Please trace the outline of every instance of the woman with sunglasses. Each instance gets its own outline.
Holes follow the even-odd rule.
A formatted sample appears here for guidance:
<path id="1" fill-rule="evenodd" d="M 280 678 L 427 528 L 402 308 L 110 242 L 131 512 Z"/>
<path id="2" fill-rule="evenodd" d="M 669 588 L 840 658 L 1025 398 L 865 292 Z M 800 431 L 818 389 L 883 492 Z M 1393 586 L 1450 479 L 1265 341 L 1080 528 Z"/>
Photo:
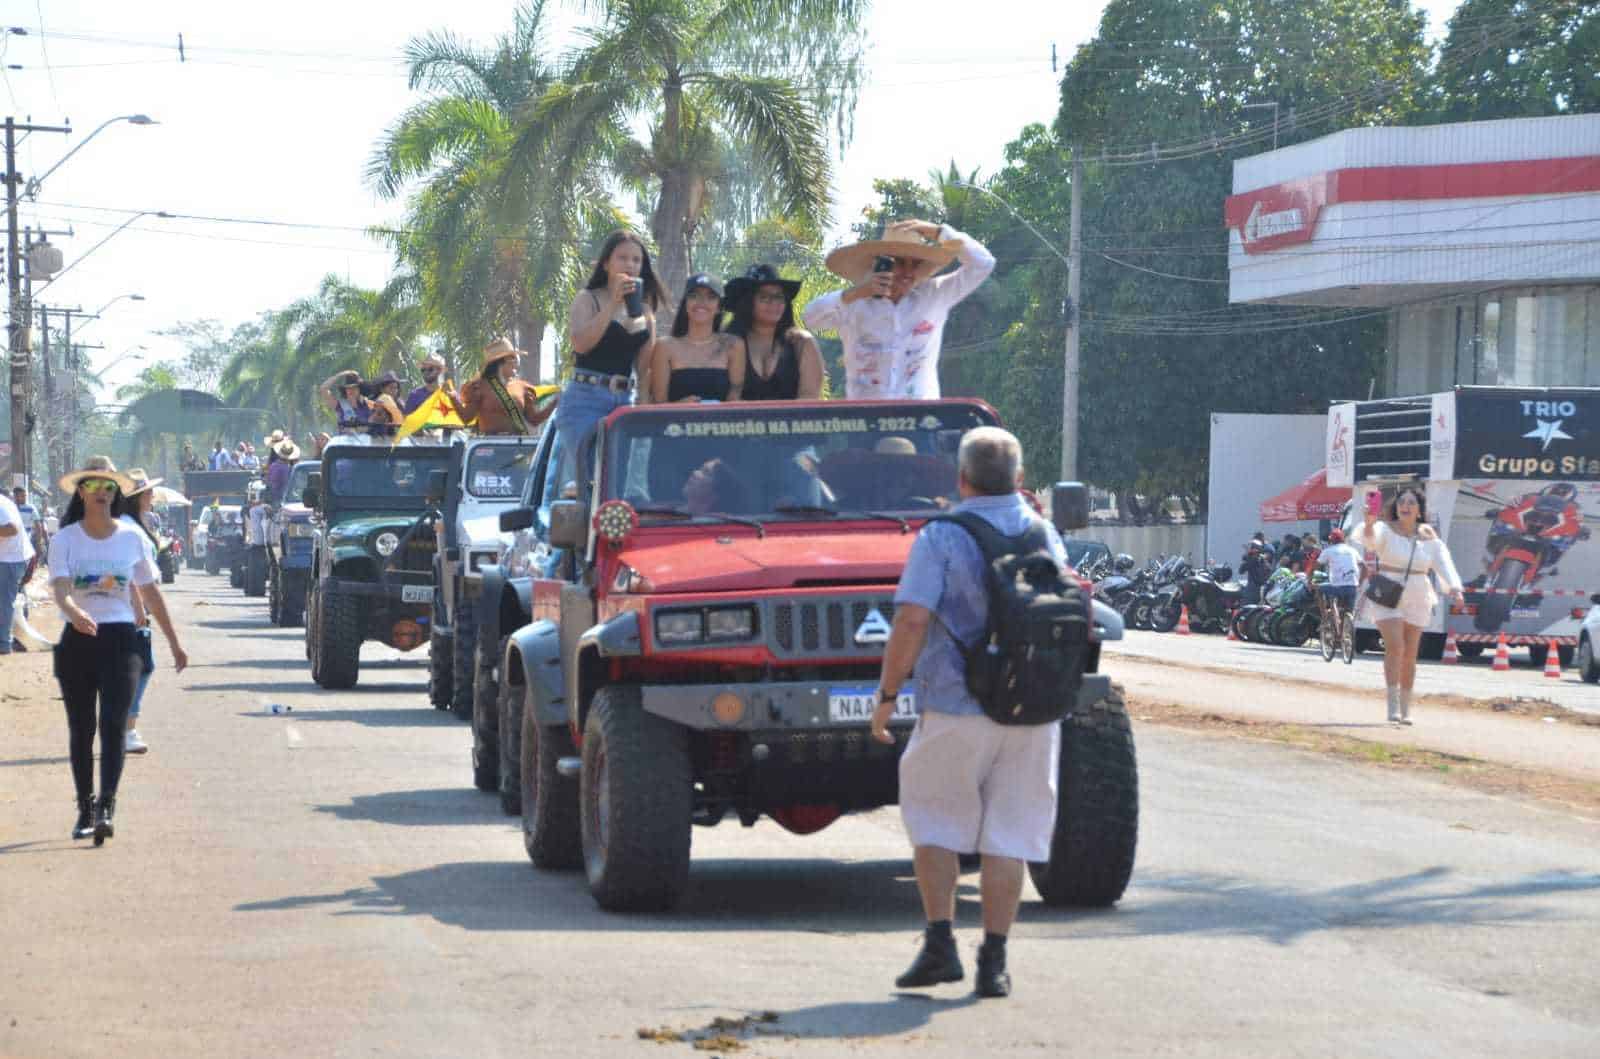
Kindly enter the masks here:
<path id="1" fill-rule="evenodd" d="M 1428 574 L 1439 580 L 1457 606 L 1463 602 L 1463 585 L 1446 545 L 1426 520 L 1425 498 L 1420 487 L 1402 486 L 1384 511 L 1379 490 L 1372 486 L 1365 499 L 1365 520 L 1354 539 L 1378 556 L 1378 576 L 1372 579 L 1362 606 L 1382 634 L 1389 723 L 1411 726 L 1410 712 L 1420 641 L 1437 601 Z M 1401 584 L 1401 592 L 1393 607 L 1381 604 L 1373 593 L 1381 592 L 1383 579 Z"/>
<path id="2" fill-rule="evenodd" d="M 68 716 L 71 766 L 78 799 L 78 818 L 73 830 L 74 839 L 93 837 L 97 846 L 112 836 L 115 800 L 125 758 L 125 724 L 143 666 L 138 640 L 134 595 L 159 624 L 173 654 L 175 671 L 182 671 L 188 664 L 157 584 L 158 573 L 142 531 L 115 516 L 120 496 L 136 491 L 134 483 L 103 456 L 90 457 L 83 469 L 63 476 L 59 488 L 72 497 L 52 543 L 49 567 L 54 598 L 66 623 L 56 648 L 54 668 Z M 94 797 L 94 739 L 97 726 L 101 740 L 100 798 Z"/>
<path id="3" fill-rule="evenodd" d="M 823 374 L 821 354 L 813 335 L 796 326 L 792 302 L 801 287 L 800 281 L 783 279 L 772 265 L 758 264 L 727 284 L 725 305 L 733 315 L 727 331 L 742 340 L 744 365 L 741 399 L 748 401 L 783 400 L 817 400 L 820 396 Z"/>

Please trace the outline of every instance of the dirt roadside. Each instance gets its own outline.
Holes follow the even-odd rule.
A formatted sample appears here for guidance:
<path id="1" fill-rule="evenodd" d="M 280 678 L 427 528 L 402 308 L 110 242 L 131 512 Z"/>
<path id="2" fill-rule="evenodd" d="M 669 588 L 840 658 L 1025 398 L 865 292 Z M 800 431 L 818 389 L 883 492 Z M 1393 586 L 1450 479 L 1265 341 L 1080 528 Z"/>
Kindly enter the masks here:
<path id="1" fill-rule="evenodd" d="M 1396 728 L 1385 723 L 1383 690 L 1357 691 L 1344 687 L 1177 662 L 1120 656 L 1109 660 L 1106 669 L 1125 688 L 1134 721 L 1285 744 L 1378 767 L 1424 774 L 1481 791 L 1555 803 L 1600 818 L 1600 719 L 1532 698 L 1480 700 L 1457 696 L 1424 696 L 1413 707 L 1414 726 Z"/>

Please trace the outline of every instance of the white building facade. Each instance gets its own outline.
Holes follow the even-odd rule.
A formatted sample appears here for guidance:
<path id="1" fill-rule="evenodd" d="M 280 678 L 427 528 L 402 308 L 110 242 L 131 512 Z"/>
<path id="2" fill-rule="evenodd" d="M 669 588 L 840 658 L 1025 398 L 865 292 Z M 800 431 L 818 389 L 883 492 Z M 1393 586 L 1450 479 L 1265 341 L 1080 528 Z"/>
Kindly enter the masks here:
<path id="1" fill-rule="evenodd" d="M 1600 386 L 1600 118 L 1599 114 L 1414 127 L 1353 129 L 1236 162 L 1225 215 L 1229 230 L 1230 302 L 1381 311 L 1388 323 L 1386 372 L 1378 387 L 1386 397 L 1439 392 L 1456 385 Z"/>

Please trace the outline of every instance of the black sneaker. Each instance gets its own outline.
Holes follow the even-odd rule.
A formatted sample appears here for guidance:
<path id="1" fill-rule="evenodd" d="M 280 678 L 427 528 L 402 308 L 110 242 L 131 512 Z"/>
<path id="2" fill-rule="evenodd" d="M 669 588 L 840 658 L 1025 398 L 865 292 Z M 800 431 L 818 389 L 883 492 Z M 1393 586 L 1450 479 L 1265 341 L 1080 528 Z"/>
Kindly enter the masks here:
<path id="1" fill-rule="evenodd" d="M 1011 990 L 1011 979 L 1007 970 L 1004 950 L 993 951 L 981 945 L 978 951 L 975 981 L 975 994 L 981 997 L 994 998 L 1009 996 Z"/>
<path id="2" fill-rule="evenodd" d="M 921 949 L 908 970 L 894 981 L 897 988 L 922 988 L 944 983 L 960 981 L 965 975 L 953 937 L 938 939 L 925 935 Z"/>

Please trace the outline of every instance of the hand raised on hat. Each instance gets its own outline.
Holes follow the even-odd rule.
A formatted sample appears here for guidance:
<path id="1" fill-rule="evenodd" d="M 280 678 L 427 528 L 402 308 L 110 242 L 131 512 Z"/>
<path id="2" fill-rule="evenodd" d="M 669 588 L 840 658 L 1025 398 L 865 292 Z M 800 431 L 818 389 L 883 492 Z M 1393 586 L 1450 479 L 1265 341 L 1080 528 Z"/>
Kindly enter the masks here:
<path id="1" fill-rule="evenodd" d="M 929 241 L 938 241 L 941 231 L 941 226 L 937 224 L 923 220 L 915 219 L 907 219 L 890 224 L 888 228 L 913 232 L 920 237 Z"/>

